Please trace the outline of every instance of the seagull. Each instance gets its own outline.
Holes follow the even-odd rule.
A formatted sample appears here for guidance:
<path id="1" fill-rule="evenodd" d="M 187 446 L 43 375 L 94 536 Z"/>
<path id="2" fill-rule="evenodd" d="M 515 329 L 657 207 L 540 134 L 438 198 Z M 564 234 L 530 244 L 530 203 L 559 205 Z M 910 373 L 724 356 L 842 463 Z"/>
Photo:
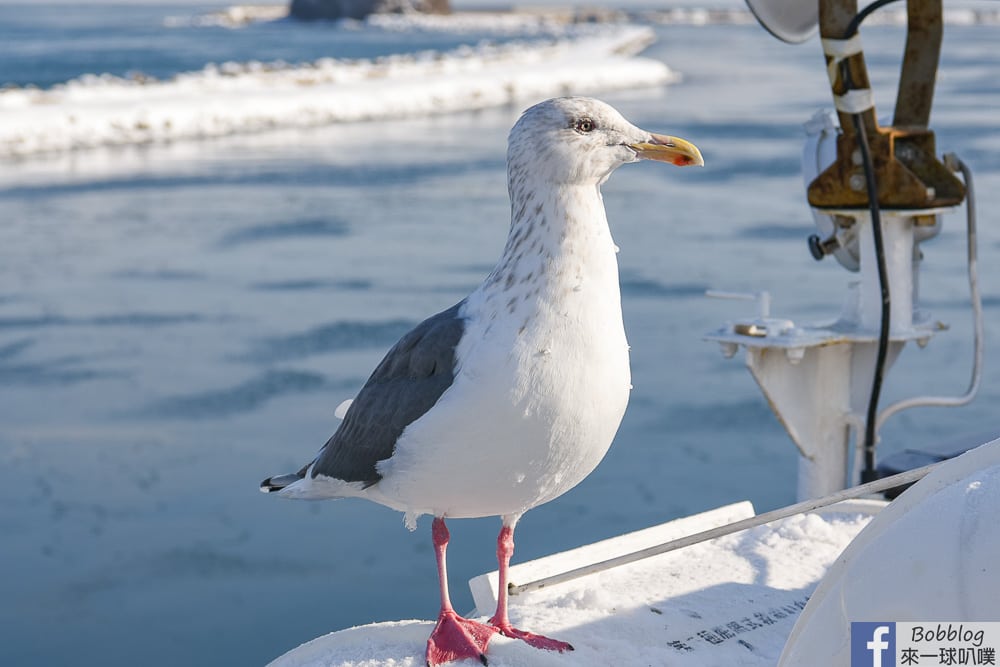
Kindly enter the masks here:
<path id="1" fill-rule="evenodd" d="M 425 650 L 428 667 L 463 659 L 476 659 L 487 665 L 488 642 L 498 633 L 541 649 L 563 652 L 573 648 L 570 644 L 513 627 L 508 616 L 508 573 L 515 525 L 527 510 L 560 496 L 591 474 L 608 450 L 623 417 L 631 389 L 628 345 L 623 325 L 617 259 L 599 188 L 619 165 L 646 159 L 682 166 L 704 164 L 699 150 L 686 140 L 639 130 L 608 104 L 590 98 L 568 97 L 547 100 L 526 110 L 509 133 L 507 159 L 511 222 L 506 246 L 495 268 L 471 294 L 454 306 L 423 321 L 392 347 L 346 410 L 339 426 L 313 460 L 296 473 L 271 477 L 260 484 L 262 491 L 293 499 L 361 497 L 405 513 L 406 525 L 413 530 L 420 515 L 433 515 L 432 534 L 440 585 L 440 613 Z M 445 519 L 501 516 L 502 525 L 497 542 L 499 581 L 497 612 L 485 623 L 459 616 L 450 603 L 445 553 L 450 538 Z"/>

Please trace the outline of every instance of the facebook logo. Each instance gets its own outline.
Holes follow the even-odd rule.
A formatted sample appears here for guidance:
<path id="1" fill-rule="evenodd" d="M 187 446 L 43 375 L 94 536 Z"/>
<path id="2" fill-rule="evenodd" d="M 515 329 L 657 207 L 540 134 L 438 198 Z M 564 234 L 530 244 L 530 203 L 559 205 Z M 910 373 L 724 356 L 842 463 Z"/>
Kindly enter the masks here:
<path id="1" fill-rule="evenodd" d="M 851 667 L 895 667 L 896 661 L 895 622 L 851 622 Z"/>

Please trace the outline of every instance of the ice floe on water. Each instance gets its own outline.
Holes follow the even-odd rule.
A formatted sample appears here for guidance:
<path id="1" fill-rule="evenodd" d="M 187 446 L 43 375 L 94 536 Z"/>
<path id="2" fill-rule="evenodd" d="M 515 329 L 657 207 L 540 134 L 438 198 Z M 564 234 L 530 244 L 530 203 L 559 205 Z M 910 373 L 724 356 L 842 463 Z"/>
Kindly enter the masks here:
<path id="1" fill-rule="evenodd" d="M 429 31 L 451 33 L 474 33 L 497 35 L 577 34 L 602 24 L 627 21 L 629 15 L 621 9 L 587 9 L 538 7 L 533 9 L 459 11 L 449 14 L 430 14 L 414 12 L 374 14 L 361 20 L 345 18 L 334 21 L 318 21 L 317 23 L 338 30 L 357 30 L 371 28 L 400 32 Z M 167 17 L 163 22 L 167 28 L 204 27 L 223 27 L 237 29 L 260 23 L 287 21 L 297 23 L 297 19 L 289 18 L 287 5 L 271 6 L 267 5 L 255 6 L 235 5 L 223 9 L 201 14 Z M 737 11 L 750 17 L 746 11 Z"/>
<path id="2" fill-rule="evenodd" d="M 13 157 L 97 147 L 148 144 L 231 135 L 287 127 L 305 127 L 341 122 L 400 118 L 483 108 L 511 103 L 522 103 L 560 94 L 580 94 L 664 84 L 677 77 L 663 62 L 635 56 L 655 39 L 650 28 L 622 25 L 597 28 L 591 26 L 563 37 L 464 46 L 448 51 L 432 51 L 353 60 L 326 58 L 303 64 L 249 62 L 213 64 L 163 80 L 137 75 L 130 78 L 89 74 L 48 89 L 12 88 L 0 91 L 0 112 L 5 118 L 0 130 L 0 157 Z"/>
<path id="3" fill-rule="evenodd" d="M 257 22 L 283 20 L 288 17 L 288 6 L 283 3 L 273 5 L 234 5 L 206 13 L 201 13 L 193 15 L 174 15 L 164 18 L 164 27 L 218 27 L 239 28 Z"/>

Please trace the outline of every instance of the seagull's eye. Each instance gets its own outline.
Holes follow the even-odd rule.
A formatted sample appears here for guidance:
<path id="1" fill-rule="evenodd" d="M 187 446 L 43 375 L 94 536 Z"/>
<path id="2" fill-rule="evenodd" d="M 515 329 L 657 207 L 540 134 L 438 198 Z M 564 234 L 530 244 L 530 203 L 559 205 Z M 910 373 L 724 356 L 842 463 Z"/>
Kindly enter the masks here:
<path id="1" fill-rule="evenodd" d="M 575 121 L 573 129 L 581 133 L 589 133 L 596 128 L 595 122 L 589 118 L 582 118 Z"/>

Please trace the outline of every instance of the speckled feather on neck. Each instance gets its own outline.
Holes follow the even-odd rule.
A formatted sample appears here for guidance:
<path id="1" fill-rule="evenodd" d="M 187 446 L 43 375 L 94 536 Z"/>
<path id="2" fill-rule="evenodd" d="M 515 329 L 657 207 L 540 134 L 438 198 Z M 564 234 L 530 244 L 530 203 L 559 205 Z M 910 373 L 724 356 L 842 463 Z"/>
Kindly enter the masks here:
<path id="1" fill-rule="evenodd" d="M 498 263 L 483 285 L 484 291 L 516 292 L 526 297 L 538 295 L 542 283 L 555 281 L 571 283 L 570 287 L 578 291 L 583 287 L 585 274 L 613 259 L 614 245 L 611 238 L 600 192 L 595 185 L 563 185 L 543 191 L 527 188 L 512 189 L 512 221 L 506 245 Z M 615 271 L 613 287 L 617 289 L 617 271 Z M 508 304 L 508 312 L 514 313 L 514 304 Z"/>

